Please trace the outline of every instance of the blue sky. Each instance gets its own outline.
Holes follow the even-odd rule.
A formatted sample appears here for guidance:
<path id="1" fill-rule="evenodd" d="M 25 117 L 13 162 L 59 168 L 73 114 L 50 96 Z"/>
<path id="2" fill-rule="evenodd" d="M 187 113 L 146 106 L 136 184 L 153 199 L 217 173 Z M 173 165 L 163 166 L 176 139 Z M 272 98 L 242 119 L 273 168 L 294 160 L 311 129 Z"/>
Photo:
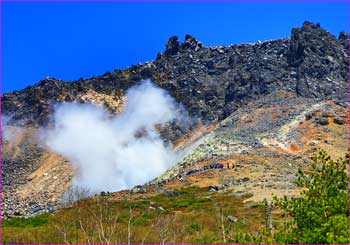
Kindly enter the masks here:
<path id="1" fill-rule="evenodd" d="M 179 3 L 55 3 L 7 3 L 2 3 L 2 56 L 3 68 L 2 85 L 3 93 L 24 88 L 37 82 L 47 76 L 65 80 L 74 80 L 102 74 L 107 71 L 112 71 L 116 68 L 123 68 L 139 62 L 151 61 L 155 58 L 158 52 L 163 51 L 168 38 L 173 35 L 179 35 L 181 41 L 187 33 L 197 37 L 204 45 L 225 45 L 288 37 L 292 27 L 300 27 L 305 20 L 318 22 L 337 37 L 340 31 L 349 31 L 349 3 L 297 3 Z"/>

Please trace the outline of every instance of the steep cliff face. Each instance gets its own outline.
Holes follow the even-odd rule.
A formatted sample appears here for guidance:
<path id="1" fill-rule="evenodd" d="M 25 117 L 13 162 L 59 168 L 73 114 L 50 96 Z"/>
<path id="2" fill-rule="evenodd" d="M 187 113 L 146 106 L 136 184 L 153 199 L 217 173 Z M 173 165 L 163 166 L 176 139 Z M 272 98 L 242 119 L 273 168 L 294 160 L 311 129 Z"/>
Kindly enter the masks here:
<path id="1" fill-rule="evenodd" d="M 292 31 L 291 43 L 288 56 L 290 65 L 296 69 L 296 79 L 297 77 L 296 90 L 297 94 L 306 97 L 336 99 L 343 102 L 346 95 L 346 85 L 349 63 L 348 54 L 349 50 L 346 49 L 349 37 L 345 34 L 341 33 L 338 40 L 333 37 L 319 26 L 306 21 L 301 29 L 295 28 Z"/>
<path id="2" fill-rule="evenodd" d="M 91 102 L 104 106 L 112 113 L 117 113 L 124 109 L 126 90 L 143 79 L 150 79 L 166 90 L 185 107 L 196 122 L 193 127 L 181 128 L 172 125 L 159 129 L 162 137 L 172 141 L 176 148 L 192 145 L 194 150 L 187 158 L 155 181 L 156 189 L 196 185 L 201 186 L 215 185 L 219 189 L 230 188 L 237 192 L 256 193 L 254 200 L 260 200 L 277 190 L 276 194 L 293 193 L 296 167 L 307 167 L 307 159 L 317 146 L 323 147 L 333 156 L 342 156 L 346 150 L 346 93 L 348 80 L 349 54 L 349 35 L 343 32 L 336 38 L 317 24 L 305 22 L 301 28 L 294 28 L 290 38 L 239 45 L 208 47 L 192 36 L 186 35 L 184 42 L 179 42 L 177 35 L 169 39 L 164 52 L 158 54 L 154 61 L 107 73 L 103 75 L 71 82 L 48 78 L 22 90 L 4 94 L 2 100 L 2 113 L 11 117 L 5 130 L 20 130 L 15 140 L 3 139 L 3 184 L 5 217 L 29 215 L 51 210 L 58 204 L 64 192 L 70 185 L 72 170 L 70 163 L 61 157 L 44 149 L 36 139 L 39 128 L 51 124 L 54 105 L 63 101 Z M 221 164 L 225 167 L 217 171 L 206 171 L 213 162 Z"/>
<path id="3" fill-rule="evenodd" d="M 349 64 L 348 34 L 342 32 L 338 39 L 316 24 L 305 22 L 301 28 L 294 28 L 290 39 L 284 39 L 228 46 L 207 47 L 203 45 L 194 37 L 186 35 L 184 43 L 180 43 L 177 36 L 170 38 L 163 53 L 159 53 L 155 61 L 112 72 L 108 72 L 101 76 L 69 82 L 48 78 L 31 87 L 8 94 L 4 94 L 2 107 L 3 113 L 13 115 L 12 120 L 24 124 L 45 125 L 55 103 L 65 101 L 83 101 L 81 97 L 92 91 L 96 93 L 102 94 L 119 103 L 126 89 L 142 79 L 150 78 L 160 86 L 168 90 L 179 102 L 183 103 L 192 115 L 202 120 L 205 124 L 215 122 L 225 118 L 244 103 L 259 96 L 263 95 L 282 89 L 296 93 L 300 96 L 322 99 L 334 99 L 343 106 L 345 105 L 347 77 L 347 68 Z M 106 102 L 107 107 L 114 113 L 117 109 Z"/>

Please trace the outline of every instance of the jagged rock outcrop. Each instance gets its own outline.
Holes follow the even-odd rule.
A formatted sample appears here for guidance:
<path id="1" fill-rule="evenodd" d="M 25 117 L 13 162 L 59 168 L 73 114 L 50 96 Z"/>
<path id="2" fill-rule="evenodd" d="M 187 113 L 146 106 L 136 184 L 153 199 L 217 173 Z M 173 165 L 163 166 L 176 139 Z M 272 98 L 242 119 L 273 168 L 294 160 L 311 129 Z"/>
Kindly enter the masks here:
<path id="1" fill-rule="evenodd" d="M 344 102 L 346 91 L 346 84 L 348 68 L 348 50 L 344 48 L 341 44 L 348 43 L 346 35 L 341 32 L 339 40 L 338 40 L 328 32 L 320 28 L 320 24 L 314 24 L 309 22 L 305 22 L 302 28 L 294 28 L 292 31 L 291 43 L 288 55 L 290 65 L 296 69 L 296 77 L 297 81 L 296 86 L 296 91 L 298 95 L 317 98 L 332 98 Z"/>
<path id="2" fill-rule="evenodd" d="M 347 33 L 341 33 L 338 39 L 316 24 L 305 22 L 301 28 L 294 28 L 290 39 L 284 39 L 246 44 L 227 46 L 208 47 L 203 45 L 194 37 L 186 35 L 184 43 L 180 43 L 176 36 L 170 38 L 163 53 L 159 54 L 155 61 L 131 67 L 124 70 L 117 70 L 89 79 L 83 79 L 73 82 L 66 82 L 50 78 L 44 79 L 37 84 L 20 91 L 4 94 L 2 108 L 4 113 L 13 115 L 12 120 L 28 124 L 41 125 L 46 124 L 55 103 L 65 101 L 79 100 L 78 96 L 90 90 L 120 98 L 125 90 L 140 80 L 149 78 L 167 90 L 188 109 L 192 116 L 200 118 L 204 123 L 214 122 L 225 118 L 242 104 L 261 95 L 267 94 L 282 88 L 287 90 L 296 92 L 299 96 L 311 97 L 319 99 L 336 99 L 340 104 L 345 105 L 345 95 L 347 80 L 347 70 L 349 53 L 347 49 L 349 37 Z"/>

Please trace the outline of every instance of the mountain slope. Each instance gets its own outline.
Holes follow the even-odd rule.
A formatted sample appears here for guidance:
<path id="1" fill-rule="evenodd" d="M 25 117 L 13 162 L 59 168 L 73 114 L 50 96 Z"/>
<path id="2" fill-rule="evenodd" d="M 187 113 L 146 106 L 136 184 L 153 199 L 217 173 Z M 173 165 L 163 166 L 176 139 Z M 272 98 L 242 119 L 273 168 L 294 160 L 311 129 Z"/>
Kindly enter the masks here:
<path id="1" fill-rule="evenodd" d="M 201 142 L 196 149 L 181 162 L 158 179 L 154 183 L 167 183 L 170 179 L 174 186 L 182 186 L 187 184 L 201 187 L 214 186 L 218 190 L 226 191 L 231 189 L 233 193 L 248 194 L 254 194 L 249 200 L 260 201 L 272 198 L 272 194 L 279 195 L 296 194 L 295 176 L 299 168 L 308 168 L 311 154 L 316 151 L 318 147 L 325 149 L 335 158 L 344 157 L 347 150 L 347 129 L 345 124 L 347 114 L 345 109 L 338 105 L 332 100 L 317 102 L 312 99 L 297 97 L 294 93 L 281 91 L 266 96 L 237 110 L 217 125 L 215 129 L 201 138 Z M 222 165 L 222 169 L 210 169 L 213 164 Z"/>
<path id="2" fill-rule="evenodd" d="M 178 102 L 182 103 L 197 123 L 191 127 L 184 129 L 171 126 L 161 130 L 162 137 L 175 143 L 175 147 L 192 146 L 194 152 L 163 176 L 146 187 L 147 193 L 156 192 L 165 188 L 180 188 L 187 185 L 210 186 L 217 191 L 230 189 L 235 193 L 253 193 L 251 200 L 256 201 L 275 194 L 296 194 L 294 182 L 297 167 L 306 167 L 307 159 L 317 146 L 323 147 L 334 156 L 342 156 L 346 151 L 346 95 L 349 60 L 348 34 L 341 33 L 338 39 L 316 24 L 305 22 L 302 27 L 292 29 L 291 38 L 230 46 L 206 47 L 189 34 L 181 44 L 176 37 L 170 38 L 166 45 L 166 50 L 158 55 L 155 61 L 112 72 L 108 72 L 101 76 L 70 82 L 47 78 L 23 90 L 2 95 L 2 113 L 11 117 L 4 131 L 19 131 L 14 138 L 3 140 L 3 184 L 5 217 L 19 216 L 49 211 L 58 204 L 64 191 L 69 188 L 72 172 L 69 162 L 56 154 L 45 151 L 36 138 L 39 128 L 52 126 L 52 114 L 55 104 L 64 101 L 92 102 L 104 106 L 112 113 L 122 112 L 125 102 L 125 91 L 142 79 L 150 79 L 170 93 Z M 210 168 L 210 164 L 222 164 L 222 168 Z M 131 194 L 141 190 L 136 188 Z"/>

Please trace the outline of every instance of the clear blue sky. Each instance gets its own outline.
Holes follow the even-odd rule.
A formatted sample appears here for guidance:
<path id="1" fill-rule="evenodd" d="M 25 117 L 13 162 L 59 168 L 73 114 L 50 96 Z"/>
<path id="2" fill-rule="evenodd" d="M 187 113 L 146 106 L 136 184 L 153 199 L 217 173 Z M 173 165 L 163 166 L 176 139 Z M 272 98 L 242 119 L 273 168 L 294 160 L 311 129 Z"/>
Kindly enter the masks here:
<path id="1" fill-rule="evenodd" d="M 3 72 L 2 83 L 3 93 L 24 88 L 37 82 L 44 77 L 49 76 L 66 80 L 73 80 L 102 74 L 107 71 L 112 71 L 116 68 L 124 68 L 133 64 L 153 60 L 159 52 L 164 50 L 165 43 L 169 37 L 176 34 L 182 41 L 187 33 L 199 38 L 204 45 L 225 45 L 288 37 L 292 27 L 300 27 L 305 20 L 320 22 L 322 26 L 338 37 L 339 31 L 349 31 L 349 3 L 166 3 L 7 3 L 2 4 L 2 50 Z"/>

